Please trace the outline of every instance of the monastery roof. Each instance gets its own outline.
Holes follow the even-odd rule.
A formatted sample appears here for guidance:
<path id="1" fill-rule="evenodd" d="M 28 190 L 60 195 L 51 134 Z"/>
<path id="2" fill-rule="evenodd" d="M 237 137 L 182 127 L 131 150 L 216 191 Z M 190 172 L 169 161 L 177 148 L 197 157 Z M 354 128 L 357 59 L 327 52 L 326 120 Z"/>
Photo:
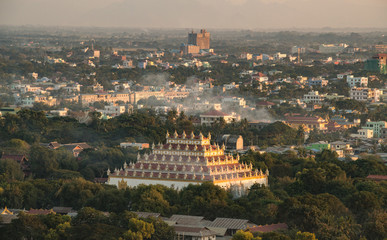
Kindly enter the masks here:
<path id="1" fill-rule="evenodd" d="M 55 213 L 54 214 L 56 213 L 52 210 L 54 209 L 31 209 L 25 213 L 28 213 L 26 214 L 39 215 L 47 215 L 51 213 Z"/>

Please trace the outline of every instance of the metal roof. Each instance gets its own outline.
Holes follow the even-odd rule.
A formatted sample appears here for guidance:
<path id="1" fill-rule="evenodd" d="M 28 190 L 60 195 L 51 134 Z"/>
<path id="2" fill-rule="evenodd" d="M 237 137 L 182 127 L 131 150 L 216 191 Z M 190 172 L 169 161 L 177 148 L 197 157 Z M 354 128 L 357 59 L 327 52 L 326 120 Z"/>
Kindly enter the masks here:
<path id="1" fill-rule="evenodd" d="M 223 228 L 240 230 L 241 229 L 246 229 L 250 223 L 249 220 L 243 219 L 222 218 L 221 218 L 216 218 L 213 222 L 206 226 L 208 227 L 212 227 Z"/>

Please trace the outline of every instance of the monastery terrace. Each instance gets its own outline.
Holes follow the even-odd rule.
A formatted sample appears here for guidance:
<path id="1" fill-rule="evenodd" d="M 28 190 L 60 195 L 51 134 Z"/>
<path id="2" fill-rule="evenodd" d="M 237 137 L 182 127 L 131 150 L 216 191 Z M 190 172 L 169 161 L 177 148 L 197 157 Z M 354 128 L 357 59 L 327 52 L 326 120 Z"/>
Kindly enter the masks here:
<path id="1" fill-rule="evenodd" d="M 224 152 L 226 146 L 210 145 L 211 135 L 204 137 L 202 133 L 196 136 L 192 133 L 187 136 L 184 131 L 180 136 L 176 132 L 171 136 L 167 132 L 165 144 L 152 145 L 152 154 L 138 155 L 137 162 L 129 165 L 125 164 L 123 169 L 116 169 L 112 172 L 108 171 L 108 183 L 122 188 L 127 186 L 132 187 L 142 184 L 159 184 L 180 189 L 191 184 L 199 184 L 208 181 L 227 189 L 230 189 L 234 196 L 237 197 L 244 195 L 252 185 L 257 184 L 268 185 L 268 170 L 264 173 L 260 170 L 253 170 L 252 165 L 243 164 L 239 163 L 239 155 L 235 158 L 231 155 Z"/>

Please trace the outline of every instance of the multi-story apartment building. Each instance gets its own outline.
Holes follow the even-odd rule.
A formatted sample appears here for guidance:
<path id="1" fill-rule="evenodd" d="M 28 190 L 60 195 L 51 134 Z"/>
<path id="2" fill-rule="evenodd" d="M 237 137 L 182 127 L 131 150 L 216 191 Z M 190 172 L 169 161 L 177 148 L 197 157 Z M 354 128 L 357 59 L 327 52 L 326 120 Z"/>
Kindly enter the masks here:
<path id="1" fill-rule="evenodd" d="M 210 49 L 210 33 L 205 30 L 206 29 L 201 29 L 200 33 L 196 33 L 192 31 L 191 33 L 188 33 L 188 44 L 190 45 L 194 45 L 199 46 L 200 49 Z"/>
<path id="2" fill-rule="evenodd" d="M 366 77 L 355 77 L 352 75 L 347 75 L 347 80 L 346 80 L 348 85 L 352 88 L 353 87 L 367 87 L 368 85 L 368 78 Z"/>
<path id="3" fill-rule="evenodd" d="M 116 93 L 108 94 L 104 93 L 106 94 L 81 94 L 79 97 L 79 101 L 83 106 L 87 106 L 92 104 L 95 102 L 100 102 L 115 103 L 119 101 L 121 101 L 125 103 L 129 103 L 130 99 L 130 94 L 128 93 Z"/>
<path id="4" fill-rule="evenodd" d="M 372 129 L 375 138 L 380 138 L 382 136 L 383 128 L 387 128 L 387 122 L 385 121 L 371 121 L 368 119 L 366 123 L 366 126 L 362 127 L 365 128 Z"/>
<path id="5" fill-rule="evenodd" d="M 312 103 L 319 104 L 323 102 L 325 98 L 325 95 L 319 94 L 319 92 L 317 91 L 312 91 L 304 95 L 303 100 L 306 103 Z"/>
<path id="6" fill-rule="evenodd" d="M 380 102 L 380 96 L 381 92 L 379 89 L 373 88 L 359 87 L 355 87 L 350 90 L 350 98 L 355 100 L 362 101 Z"/>

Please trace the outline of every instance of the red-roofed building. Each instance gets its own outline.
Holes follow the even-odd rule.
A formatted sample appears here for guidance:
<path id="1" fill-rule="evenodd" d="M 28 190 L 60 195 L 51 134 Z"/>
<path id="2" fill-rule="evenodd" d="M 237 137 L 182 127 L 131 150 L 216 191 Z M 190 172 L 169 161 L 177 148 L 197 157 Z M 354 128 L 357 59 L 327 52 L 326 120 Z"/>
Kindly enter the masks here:
<path id="1" fill-rule="evenodd" d="M 275 103 L 267 101 L 261 101 L 257 103 L 256 106 L 258 108 L 271 108 L 271 107 L 276 105 Z"/>
<path id="2" fill-rule="evenodd" d="M 301 125 L 304 129 L 304 131 L 308 132 L 314 129 L 315 127 L 317 130 L 326 131 L 327 129 L 327 122 L 323 119 L 320 117 L 314 117 L 296 116 L 287 116 L 286 118 L 286 122 L 292 127 L 298 129 Z"/>

